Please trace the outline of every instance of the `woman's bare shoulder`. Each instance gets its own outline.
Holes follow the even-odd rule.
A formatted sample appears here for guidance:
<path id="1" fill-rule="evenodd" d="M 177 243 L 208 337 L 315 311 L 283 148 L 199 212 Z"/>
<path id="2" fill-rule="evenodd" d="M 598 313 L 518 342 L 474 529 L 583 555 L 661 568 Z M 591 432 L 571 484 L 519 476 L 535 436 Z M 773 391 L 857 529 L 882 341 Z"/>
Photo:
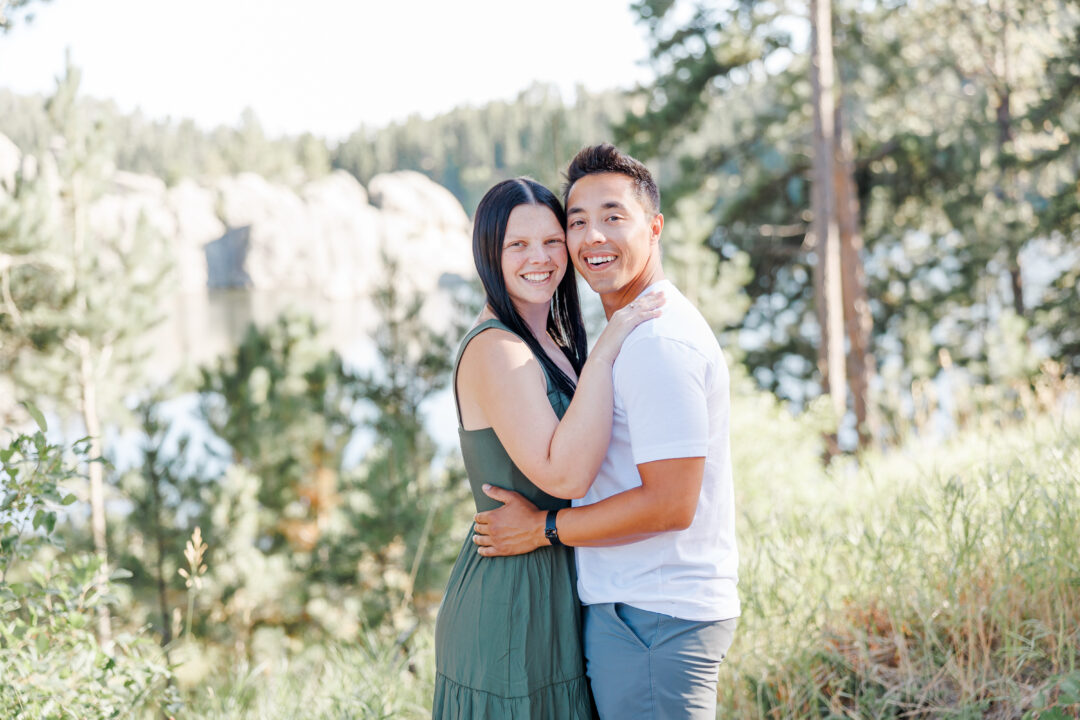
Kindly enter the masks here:
<path id="1" fill-rule="evenodd" d="M 530 349 L 518 335 L 503 327 L 490 327 L 477 335 L 469 342 L 462 356 L 462 371 L 469 365 L 486 374 L 493 372 L 504 371 L 521 365 L 523 361 L 535 360 Z"/>

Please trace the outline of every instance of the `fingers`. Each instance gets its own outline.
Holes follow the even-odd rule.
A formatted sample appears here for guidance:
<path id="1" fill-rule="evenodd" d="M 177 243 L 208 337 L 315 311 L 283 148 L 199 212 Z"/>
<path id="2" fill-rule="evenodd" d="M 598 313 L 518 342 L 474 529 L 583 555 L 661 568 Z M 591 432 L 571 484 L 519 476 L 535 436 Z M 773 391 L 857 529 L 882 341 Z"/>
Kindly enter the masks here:
<path id="1" fill-rule="evenodd" d="M 645 318 L 659 316 L 657 310 L 667 302 L 662 291 L 656 291 L 640 297 L 625 306 L 626 314 L 630 314 L 634 318 Z"/>
<path id="2" fill-rule="evenodd" d="M 492 557 L 502 555 L 495 546 L 495 542 L 491 537 L 484 535 L 480 535 L 474 534 L 473 539 L 478 554 L 485 557 Z"/>
<path id="3" fill-rule="evenodd" d="M 631 304 L 639 314 L 644 314 L 649 315 L 653 313 L 666 303 L 666 299 L 661 291 L 657 291 L 637 299 Z"/>
<path id="4" fill-rule="evenodd" d="M 482 488 L 483 492 L 488 496 L 496 500 L 505 504 L 517 499 L 518 495 L 517 493 L 495 486 L 485 484 Z"/>
<path id="5" fill-rule="evenodd" d="M 666 302 L 666 298 L 663 291 L 658 290 L 638 298 L 631 304 L 641 308 L 649 309 L 663 306 Z"/>

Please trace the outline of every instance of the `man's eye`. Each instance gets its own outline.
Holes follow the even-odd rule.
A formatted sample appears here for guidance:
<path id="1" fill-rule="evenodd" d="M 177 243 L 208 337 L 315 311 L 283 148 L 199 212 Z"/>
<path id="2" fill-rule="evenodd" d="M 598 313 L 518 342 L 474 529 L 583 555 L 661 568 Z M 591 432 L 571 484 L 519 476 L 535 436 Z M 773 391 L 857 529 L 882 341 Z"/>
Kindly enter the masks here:
<path id="1" fill-rule="evenodd" d="M 569 222 L 569 227 L 576 227 L 584 223 L 581 222 L 583 221 L 578 220 L 574 220 Z"/>
<path id="2" fill-rule="evenodd" d="M 547 241 L 548 244 L 561 244 L 565 241 L 559 238 L 552 238 Z"/>

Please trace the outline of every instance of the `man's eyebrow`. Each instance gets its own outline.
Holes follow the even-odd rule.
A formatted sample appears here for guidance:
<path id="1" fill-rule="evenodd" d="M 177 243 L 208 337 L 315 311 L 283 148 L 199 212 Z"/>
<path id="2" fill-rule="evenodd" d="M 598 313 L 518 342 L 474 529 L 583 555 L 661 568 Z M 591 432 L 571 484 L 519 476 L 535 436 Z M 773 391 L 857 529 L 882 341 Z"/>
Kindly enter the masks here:
<path id="1" fill-rule="evenodd" d="M 620 209 L 625 210 L 627 206 L 617 201 L 612 200 L 604 202 L 601 206 L 602 209 Z M 567 210 L 567 216 L 578 213 L 584 212 L 584 208 L 577 206 L 573 206 Z"/>

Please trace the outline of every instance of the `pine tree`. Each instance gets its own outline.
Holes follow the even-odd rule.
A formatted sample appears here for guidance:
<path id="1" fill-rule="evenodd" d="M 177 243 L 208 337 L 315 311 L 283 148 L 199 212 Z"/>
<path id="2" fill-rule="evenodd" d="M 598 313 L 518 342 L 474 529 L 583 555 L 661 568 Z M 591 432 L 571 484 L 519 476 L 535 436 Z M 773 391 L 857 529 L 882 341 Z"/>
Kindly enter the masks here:
<path id="1" fill-rule="evenodd" d="M 0 326 L 19 348 L 17 356 L 5 358 L 18 386 L 26 392 L 54 399 L 59 410 L 76 409 L 90 439 L 88 469 L 92 540 L 101 568 L 98 579 L 103 586 L 108 577 L 103 433 L 103 418 L 116 418 L 124 413 L 123 396 L 138 380 L 146 357 L 145 334 L 161 320 L 160 303 L 170 269 L 163 238 L 140 219 L 137 226 L 115 234 L 101 231 L 90 222 L 90 213 L 111 171 L 101 126 L 89 123 L 77 101 L 80 72 L 69 64 L 46 108 L 55 134 L 51 151 L 41 159 L 38 177 L 22 178 L 4 210 L 0 252 L 14 259 L 6 264 L 19 275 L 11 277 Z M 100 605 L 97 633 L 107 647 L 110 641 L 111 624 L 107 605 Z"/>
<path id="2" fill-rule="evenodd" d="M 334 552 L 341 557 L 355 557 L 363 571 L 360 582 L 374 591 L 367 614 L 373 621 L 387 614 L 397 626 L 406 625 L 419 609 L 435 605 L 430 593 L 440 591 L 457 549 L 456 544 L 433 541 L 446 535 L 457 516 L 465 489 L 461 467 L 450 464 L 437 473 L 433 465 L 437 454 L 434 442 L 422 423 L 424 403 L 450 382 L 453 355 L 449 339 L 461 329 L 455 326 L 445 332 L 432 330 L 421 316 L 425 299 L 402 290 L 397 261 L 385 256 L 386 273 L 373 298 L 380 321 L 375 337 L 379 366 L 360 377 L 362 395 L 375 411 L 368 423 L 375 436 L 360 473 L 345 491 L 352 524 L 360 530 L 355 537 L 344 540 Z"/>
<path id="3" fill-rule="evenodd" d="M 987 380 L 988 331 L 1001 309 L 1033 317 L 1023 303 L 1021 260 L 1034 239 L 1054 236 L 1068 226 L 1052 218 L 1053 207 L 1069 207 L 1075 184 L 1076 146 L 1068 113 L 1033 114 L 1037 108 L 1063 107 L 1053 99 L 1075 82 L 1064 59 L 1080 18 L 1071 5 L 1041 0 L 999 0 L 989 3 L 859 3 L 834 0 L 832 13 L 837 71 L 834 172 L 840 235 L 848 362 L 853 395 L 869 385 L 877 364 L 868 339 L 872 327 L 874 351 L 905 363 L 891 376 L 905 384 L 937 370 L 936 353 L 945 349 L 978 380 Z M 746 358 L 760 382 L 799 401 L 812 367 L 815 343 L 806 330 L 815 326 L 812 283 L 817 262 L 806 243 L 808 226 L 821 213 L 810 213 L 813 93 L 807 81 L 809 60 L 800 45 L 807 9 L 798 2 L 706 4 L 643 0 L 634 6 L 650 29 L 659 79 L 641 92 L 618 133 L 635 154 L 661 159 L 666 197 L 694 194 L 717 198 L 712 206 L 721 251 L 728 246 L 748 252 L 755 277 L 748 286 L 752 304 L 741 327 L 752 331 Z M 907 342 L 904 331 L 914 321 L 931 336 L 924 351 Z M 862 408 L 856 394 L 856 416 L 872 425 L 872 404 Z M 1047 63 L 1059 71 L 1048 76 L 1042 69 Z M 863 256 L 865 271 L 850 259 Z M 914 362 L 911 353 L 930 353 Z"/>

